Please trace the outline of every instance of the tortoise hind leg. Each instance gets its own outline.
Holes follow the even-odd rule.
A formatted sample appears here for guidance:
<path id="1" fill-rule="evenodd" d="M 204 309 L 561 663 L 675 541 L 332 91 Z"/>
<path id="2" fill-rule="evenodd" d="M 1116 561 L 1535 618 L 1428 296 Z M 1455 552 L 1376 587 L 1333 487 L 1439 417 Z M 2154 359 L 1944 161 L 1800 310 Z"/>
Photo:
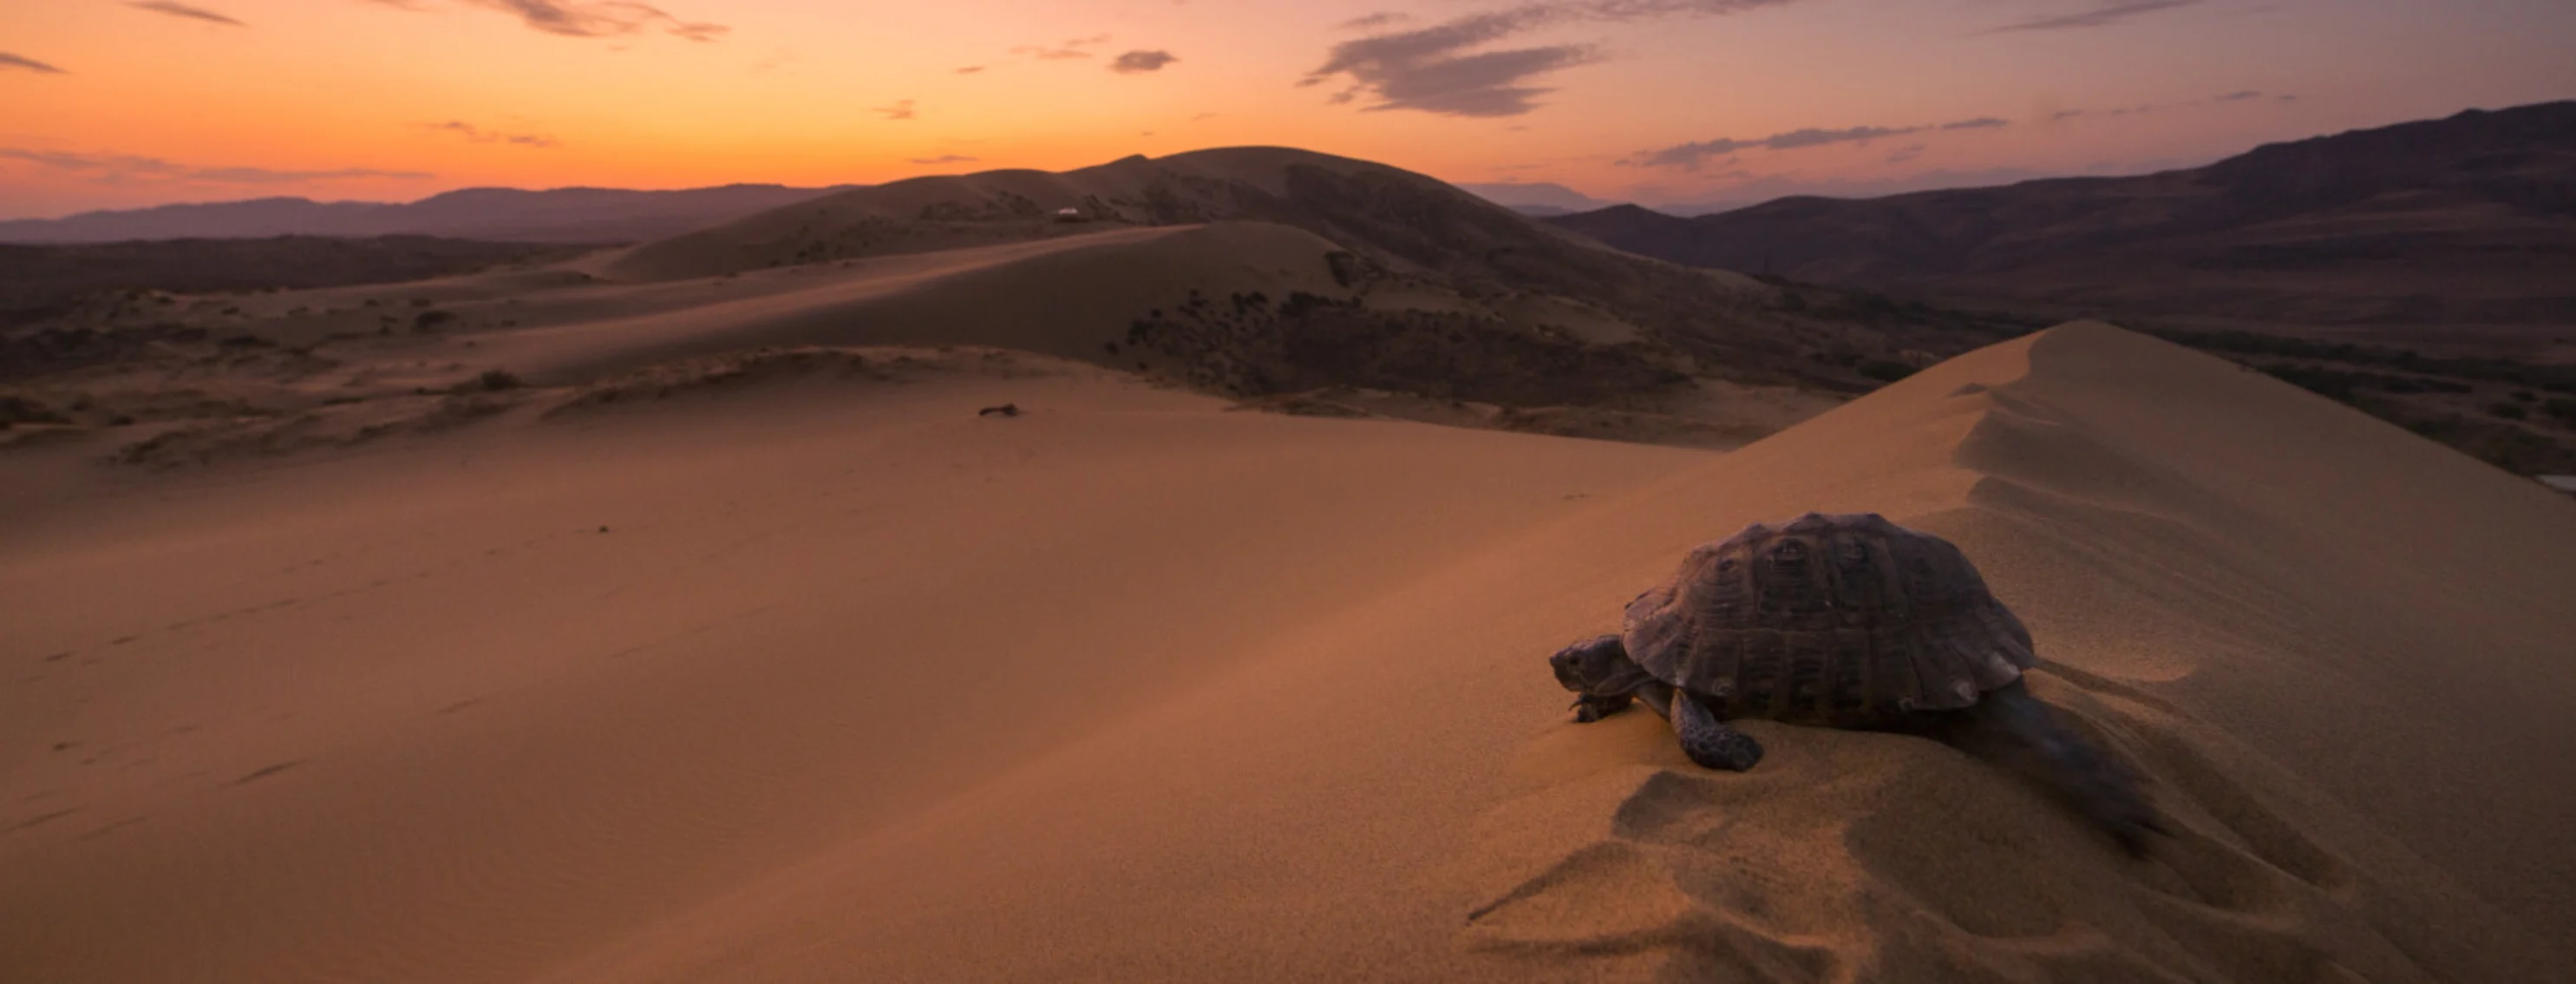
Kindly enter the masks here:
<path id="1" fill-rule="evenodd" d="M 2001 763 L 2038 781 L 2047 790 L 2105 828 L 2131 856 L 2146 856 L 2149 833 L 2172 835 L 2164 820 L 2140 793 L 2132 774 L 2058 722 L 2045 704 L 2030 696 L 2021 680 L 1987 693 L 1967 712 L 1976 732 L 1963 736 L 1969 751 L 1994 753 Z"/>
<path id="2" fill-rule="evenodd" d="M 1762 759 L 1764 750 L 1754 738 L 1729 726 L 1688 694 L 1659 683 L 1654 687 L 1640 690 L 1638 694 L 1664 713 L 1676 732 L 1682 749 L 1693 762 L 1705 768 L 1740 772 L 1748 770 Z"/>

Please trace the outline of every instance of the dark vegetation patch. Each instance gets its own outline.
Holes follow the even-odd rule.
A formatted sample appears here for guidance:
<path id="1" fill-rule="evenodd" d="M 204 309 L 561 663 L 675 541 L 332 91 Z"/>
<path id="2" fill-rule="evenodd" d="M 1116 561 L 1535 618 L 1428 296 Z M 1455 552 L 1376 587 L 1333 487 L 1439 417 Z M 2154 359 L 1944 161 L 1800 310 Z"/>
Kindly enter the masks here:
<path id="1" fill-rule="evenodd" d="M 1296 291 L 1274 305 L 1262 294 L 1234 295 L 1221 305 L 1195 292 L 1177 310 L 1152 310 L 1132 321 L 1123 346 L 1158 352 L 1178 363 L 1184 382 L 1241 397 L 1267 396 L 1341 385 L 1517 406 L 1589 403 L 1677 387 L 1692 378 L 1673 364 L 1669 354 L 1647 344 L 1599 345 L 1473 313 L 1415 310 L 1374 310 L 1356 302 Z"/>
<path id="2" fill-rule="evenodd" d="M 159 293 L 251 292 L 411 281 L 466 273 L 504 264 L 553 261 L 589 251 L 589 246 L 486 242 L 419 236 L 352 238 L 288 236 L 263 239 L 190 239 L 54 245 L 0 244 L 0 330 L 37 324 L 98 302 L 119 307 L 127 314 L 170 308 L 176 303 Z"/>
<path id="3" fill-rule="evenodd" d="M 2265 355 L 2301 358 L 2403 370 L 2422 375 L 2507 384 L 2576 395 L 2576 366 L 2529 364 L 2500 358 L 2434 358 L 2409 350 L 2383 346 L 2330 342 L 2236 330 L 2214 331 L 2157 330 L 2152 333 L 2167 340 L 2206 351 L 2232 355 Z"/>
<path id="4" fill-rule="evenodd" d="M 2152 330 L 2159 337 L 2229 359 L 2360 410 L 2506 470 L 2524 474 L 2576 474 L 2576 405 L 2576 388 L 2576 366 L 2534 365 L 2493 358 L 2436 358 L 2393 347 L 2322 341 L 2249 332 Z"/>
<path id="5" fill-rule="evenodd" d="M 70 424 L 70 419 L 41 402 L 21 396 L 0 395 L 0 430 L 22 424 Z"/>

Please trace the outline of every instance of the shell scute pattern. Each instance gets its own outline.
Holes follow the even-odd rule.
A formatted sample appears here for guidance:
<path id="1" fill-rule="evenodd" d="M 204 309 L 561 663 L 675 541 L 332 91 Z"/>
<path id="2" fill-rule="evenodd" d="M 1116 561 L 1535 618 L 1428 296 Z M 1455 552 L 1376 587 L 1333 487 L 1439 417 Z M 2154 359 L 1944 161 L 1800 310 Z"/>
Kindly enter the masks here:
<path id="1" fill-rule="evenodd" d="M 1952 710 L 1974 704 L 1982 692 L 2009 684 L 2036 661 L 2029 633 L 1993 595 L 1961 551 L 1943 539 L 1895 525 L 1874 514 L 1829 515 L 1810 513 L 1784 524 L 1754 524 L 1731 538 L 1692 550 L 1671 580 L 1638 596 L 1627 609 L 1623 634 L 1628 653 L 1653 676 L 1709 699 L 1721 714 L 1856 725 L 1920 711 Z"/>

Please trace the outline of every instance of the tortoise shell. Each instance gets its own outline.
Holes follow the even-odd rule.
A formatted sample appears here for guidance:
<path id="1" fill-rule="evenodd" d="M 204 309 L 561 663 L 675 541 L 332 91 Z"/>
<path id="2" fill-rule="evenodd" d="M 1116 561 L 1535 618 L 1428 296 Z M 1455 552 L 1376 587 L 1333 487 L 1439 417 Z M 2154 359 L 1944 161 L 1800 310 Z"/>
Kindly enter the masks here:
<path id="1" fill-rule="evenodd" d="M 1654 677 L 1696 694 L 1719 715 L 1849 725 L 1971 706 L 1985 692 L 2010 684 L 2037 660 L 2024 624 L 1997 600 L 1962 551 L 1942 538 L 1894 524 L 1875 514 L 1805 514 L 1784 524 L 1755 524 L 1729 538 L 1695 548 L 1668 583 L 1639 595 L 1625 610 L 1623 640 L 1629 656 Z"/>

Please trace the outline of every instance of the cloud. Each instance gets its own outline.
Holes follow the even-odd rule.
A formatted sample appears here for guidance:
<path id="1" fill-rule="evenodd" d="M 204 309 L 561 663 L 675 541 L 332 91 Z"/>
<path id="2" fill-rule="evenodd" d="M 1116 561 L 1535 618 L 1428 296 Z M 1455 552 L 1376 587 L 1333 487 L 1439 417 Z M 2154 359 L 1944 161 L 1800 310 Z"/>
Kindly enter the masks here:
<path id="1" fill-rule="evenodd" d="M 227 26 L 244 27 L 249 26 L 235 18 L 213 11 L 167 0 L 135 0 L 126 5 L 138 9 L 178 17 L 194 19 Z"/>
<path id="2" fill-rule="evenodd" d="M 593 38 L 629 35 L 655 27 L 670 35 L 693 41 L 713 42 L 731 30 L 725 25 L 685 21 L 654 6 L 634 0 L 458 0 L 458 2 L 516 15 L 526 27 L 545 33 L 571 37 Z M 373 0 L 378 4 L 405 10 L 422 10 L 419 0 Z"/>
<path id="3" fill-rule="evenodd" d="M 2009 121 L 1992 117 L 1980 117 L 1940 125 L 1938 129 L 1945 131 L 1955 131 L 2004 127 L 2009 125 Z"/>
<path id="4" fill-rule="evenodd" d="M 1040 60 L 1068 60 L 1094 57 L 1093 53 L 1082 49 L 1108 43 L 1110 35 L 1100 34 L 1089 37 L 1072 39 L 1055 46 L 1041 46 L 1027 45 L 1014 47 L 1008 50 L 1011 54 L 1028 56 Z"/>
<path id="5" fill-rule="evenodd" d="M 1411 15 L 1398 12 L 1378 12 L 1350 19 L 1335 26 L 1338 30 L 1371 30 L 1411 21 Z"/>
<path id="6" fill-rule="evenodd" d="M 2111 26 L 2138 16 L 2165 10 L 2195 5 L 2201 0 L 2128 0 L 2128 2 L 2117 2 L 2083 13 L 2036 18 L 1991 29 L 1983 33 L 1993 33 L 2094 28 Z"/>
<path id="7" fill-rule="evenodd" d="M 1811 178 L 1796 174 L 1760 175 L 1737 171 L 1724 176 L 1733 183 L 1684 198 L 1669 190 L 1647 186 L 1628 189 L 1628 197 L 1670 214 L 1687 216 L 1732 210 L 1788 196 L 1813 195 L 1841 198 L 1868 198 L 1943 188 L 2000 185 L 2066 173 L 2013 168 L 2000 168 L 1965 172 L 1937 170 L 1900 176 L 1862 179 Z"/>
<path id="8" fill-rule="evenodd" d="M 985 70 L 986 66 L 982 65 L 972 65 L 960 67 L 954 70 L 958 74 L 972 74 L 981 72 Z"/>
<path id="9" fill-rule="evenodd" d="M 1787 3 L 1793 0 L 1544 0 L 1510 9 L 1463 16 L 1429 26 L 1372 35 L 1334 44 L 1324 64 L 1300 80 L 1299 86 L 1314 86 L 1342 77 L 1347 85 L 1327 99 L 1334 105 L 1355 102 L 1364 95 L 1372 98 L 1365 111 L 1410 110 L 1465 117 L 1517 116 L 1537 109 L 1536 97 L 1553 90 L 1528 84 L 1541 76 L 1603 58 L 1588 45 L 1565 44 L 1491 50 L 1474 50 L 1527 32 L 1568 23 L 1635 20 L 1684 15 L 1719 15 Z M 1344 27 L 1378 27 L 1398 22 L 1374 15 L 1345 23 Z"/>
<path id="10" fill-rule="evenodd" d="M 1164 50 L 1133 50 L 1120 55 L 1108 66 L 1109 71 L 1126 74 L 1155 72 L 1179 59 Z"/>
<path id="11" fill-rule="evenodd" d="M 1775 135 L 1761 142 L 1761 146 L 1774 150 L 1785 150 L 1847 142 L 1865 142 L 1881 138 L 1917 132 L 1922 127 L 1888 128 L 1863 126 L 1840 130 L 1828 130 L 1808 128 Z"/>
<path id="12" fill-rule="evenodd" d="M 954 163 L 977 162 L 979 158 L 971 156 L 952 154 L 945 154 L 934 157 L 910 158 L 909 163 L 920 165 L 938 165 Z"/>
<path id="13" fill-rule="evenodd" d="M 2248 90 L 2242 90 L 2215 97 L 2213 101 L 2218 102 L 2232 102 L 2262 98 L 2265 94 L 2259 91 Z"/>
<path id="14" fill-rule="evenodd" d="M 910 120 L 915 118 L 914 100 L 910 99 L 900 100 L 889 106 L 875 107 L 872 111 L 883 114 L 886 119 L 895 121 Z"/>
<path id="15" fill-rule="evenodd" d="M 464 122 L 451 120 L 443 123 L 420 124 L 418 128 L 433 133 L 455 133 L 474 143 L 500 143 L 535 148 L 552 148 L 560 146 L 560 142 L 550 136 L 531 134 L 515 134 L 484 130 Z"/>
<path id="16" fill-rule="evenodd" d="M 425 172 L 350 168 L 323 170 L 283 170 L 253 167 L 210 167 L 185 164 L 158 158 L 129 155 L 94 155 L 0 147 L 0 160 L 14 160 L 54 170 L 86 175 L 105 183 L 119 183 L 139 180 L 190 181 L 225 184 L 266 184 L 370 178 L 393 179 L 426 179 L 436 176 Z"/>
<path id="17" fill-rule="evenodd" d="M 1649 167 L 1672 167 L 1697 171 L 1712 158 L 1730 155 L 1742 150 L 1757 149 L 1780 151 L 1843 143 L 1864 143 L 1878 139 L 1920 132 L 1929 128 L 1917 126 L 1894 128 L 1863 126 L 1837 130 L 1806 128 L 1777 134 L 1757 140 L 1739 140 L 1726 138 L 1688 143 L 1639 153 L 1618 163 L 1626 165 Z"/>
<path id="18" fill-rule="evenodd" d="M 2083 109 L 2060 110 L 2051 114 L 2049 118 L 2052 121 L 2060 121 L 2085 115 L 2087 111 Z"/>
<path id="19" fill-rule="evenodd" d="M 41 74 L 69 74 L 64 70 L 49 64 L 13 54 L 0 51 L 0 68 L 16 68 L 28 70 Z"/>
<path id="20" fill-rule="evenodd" d="M 1927 149 L 1925 145 L 1918 144 L 1905 147 L 1892 152 L 1886 157 L 1886 162 L 1892 164 L 1908 162 L 1918 157 Z"/>

